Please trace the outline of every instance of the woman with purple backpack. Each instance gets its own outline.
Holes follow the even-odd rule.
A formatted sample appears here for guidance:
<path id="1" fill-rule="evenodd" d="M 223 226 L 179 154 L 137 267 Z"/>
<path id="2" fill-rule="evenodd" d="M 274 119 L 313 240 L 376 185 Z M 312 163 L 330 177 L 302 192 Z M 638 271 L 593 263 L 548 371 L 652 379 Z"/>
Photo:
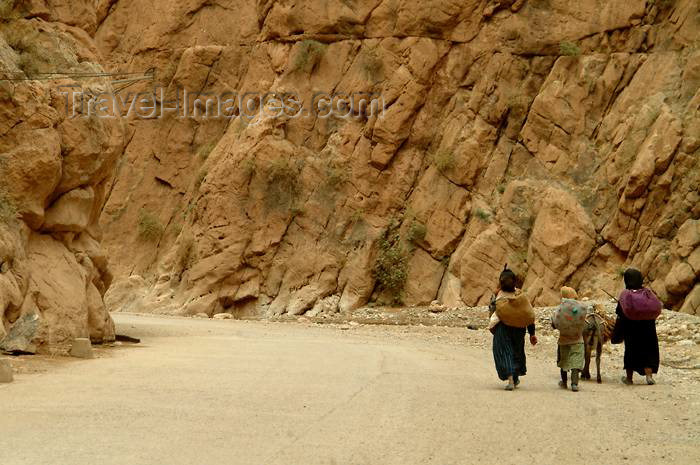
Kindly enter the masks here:
<path id="1" fill-rule="evenodd" d="M 643 278 L 640 271 L 630 267 L 624 273 L 624 280 L 626 288 L 620 296 L 616 311 L 617 319 L 613 333 L 612 342 L 617 343 L 624 342 L 624 367 L 627 375 L 622 377 L 623 384 L 632 385 L 634 371 L 641 375 L 645 375 L 647 384 L 652 385 L 656 383 L 652 376 L 658 372 L 659 362 L 659 350 L 655 319 L 660 315 L 662 304 L 652 291 L 643 287 Z"/>

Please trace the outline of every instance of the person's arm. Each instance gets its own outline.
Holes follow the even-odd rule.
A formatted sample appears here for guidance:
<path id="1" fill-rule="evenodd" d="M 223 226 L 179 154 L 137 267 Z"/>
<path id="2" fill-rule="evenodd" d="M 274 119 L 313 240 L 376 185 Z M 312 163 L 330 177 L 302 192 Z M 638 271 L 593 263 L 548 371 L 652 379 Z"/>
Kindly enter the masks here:
<path id="1" fill-rule="evenodd" d="M 527 327 L 527 330 L 530 336 L 530 342 L 532 345 L 536 345 L 538 341 L 537 337 L 535 334 L 535 323 L 531 324 Z"/>

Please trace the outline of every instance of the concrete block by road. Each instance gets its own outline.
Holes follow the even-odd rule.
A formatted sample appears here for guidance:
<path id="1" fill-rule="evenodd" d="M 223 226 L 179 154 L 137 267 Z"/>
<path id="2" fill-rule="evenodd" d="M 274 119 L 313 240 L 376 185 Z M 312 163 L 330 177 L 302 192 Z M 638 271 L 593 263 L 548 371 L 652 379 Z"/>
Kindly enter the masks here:
<path id="1" fill-rule="evenodd" d="M 0 359 L 0 383 L 9 383 L 13 381 L 13 372 L 12 367 L 8 359 Z"/>
<path id="2" fill-rule="evenodd" d="M 71 349 L 70 354 L 73 357 L 90 359 L 94 358 L 94 356 L 90 340 L 86 338 L 76 338 Z"/>

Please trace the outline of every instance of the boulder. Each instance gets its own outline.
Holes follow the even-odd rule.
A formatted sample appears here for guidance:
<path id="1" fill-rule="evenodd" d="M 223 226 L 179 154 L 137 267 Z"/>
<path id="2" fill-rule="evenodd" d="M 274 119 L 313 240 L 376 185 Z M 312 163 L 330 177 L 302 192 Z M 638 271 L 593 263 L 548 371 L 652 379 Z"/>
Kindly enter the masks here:
<path id="1" fill-rule="evenodd" d="M 696 315 L 700 315 L 700 284 L 696 284 L 692 291 L 685 297 L 683 304 L 680 309 L 680 312 L 690 314 Z"/>
<path id="2" fill-rule="evenodd" d="M 428 253 L 421 249 L 416 249 L 412 257 L 408 260 L 407 269 L 407 277 L 404 292 L 403 301 L 406 305 L 411 306 L 426 305 L 431 303 L 437 295 L 444 272 L 444 265 L 431 257 Z"/>
<path id="3" fill-rule="evenodd" d="M 544 305 L 554 305 L 559 301 L 552 291 L 561 287 L 576 270 L 591 256 L 596 244 L 595 229 L 589 216 L 575 198 L 566 192 L 551 187 L 544 193 L 530 238 L 527 261 L 529 265 L 529 271 L 524 285 L 531 297 L 535 297 L 535 304 Z"/>
<path id="4" fill-rule="evenodd" d="M 7 334 L 0 342 L 0 350 L 6 353 L 35 353 L 37 348 L 34 342 L 38 332 L 40 321 L 40 316 L 36 313 L 29 313 L 21 316 L 10 328 Z"/>
<path id="5" fill-rule="evenodd" d="M 678 255 L 682 257 L 687 257 L 694 249 L 700 245 L 700 220 L 695 220 L 689 219 L 683 223 L 683 224 L 678 230 L 675 240 L 675 245 Z"/>
<path id="6" fill-rule="evenodd" d="M 686 262 L 680 262 L 675 266 L 673 267 L 671 271 L 667 276 L 665 280 L 666 289 L 669 293 L 679 295 L 685 294 L 692 286 L 695 280 L 695 272 L 691 266 Z"/>
<path id="7" fill-rule="evenodd" d="M 94 192 L 91 187 L 86 189 L 75 189 L 64 194 L 56 200 L 46 212 L 44 223 L 42 227 L 43 231 L 60 232 L 66 231 L 73 232 L 80 232 L 85 230 L 89 224 L 91 218 L 92 208 L 94 200 Z"/>
<path id="8" fill-rule="evenodd" d="M 36 339 L 38 344 L 56 344 L 67 343 L 76 338 L 89 338 L 89 315 L 87 288 L 89 275 L 86 270 L 77 260 L 75 255 L 68 250 L 64 244 L 47 235 L 39 234 L 32 234 L 29 239 L 28 246 L 29 293 L 41 313 L 43 322 L 48 326 L 41 327 Z"/>

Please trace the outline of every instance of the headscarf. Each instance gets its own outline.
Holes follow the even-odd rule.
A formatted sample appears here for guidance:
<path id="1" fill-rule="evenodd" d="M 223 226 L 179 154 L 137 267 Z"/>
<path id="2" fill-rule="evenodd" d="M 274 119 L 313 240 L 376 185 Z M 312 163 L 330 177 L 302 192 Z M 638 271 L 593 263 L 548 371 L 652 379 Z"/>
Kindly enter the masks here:
<path id="1" fill-rule="evenodd" d="M 634 268 L 628 268 L 624 273 L 624 280 L 626 289 L 632 290 L 641 289 L 643 286 L 643 277 L 640 271 Z"/>
<path id="2" fill-rule="evenodd" d="M 499 281 L 500 289 L 507 292 L 514 292 L 516 285 L 516 275 L 512 270 L 508 269 L 506 265 L 501 273 L 500 272 Z"/>
<path id="3" fill-rule="evenodd" d="M 574 300 L 578 299 L 578 296 L 576 290 L 570 287 L 564 286 L 560 289 L 562 299 L 574 299 Z"/>

